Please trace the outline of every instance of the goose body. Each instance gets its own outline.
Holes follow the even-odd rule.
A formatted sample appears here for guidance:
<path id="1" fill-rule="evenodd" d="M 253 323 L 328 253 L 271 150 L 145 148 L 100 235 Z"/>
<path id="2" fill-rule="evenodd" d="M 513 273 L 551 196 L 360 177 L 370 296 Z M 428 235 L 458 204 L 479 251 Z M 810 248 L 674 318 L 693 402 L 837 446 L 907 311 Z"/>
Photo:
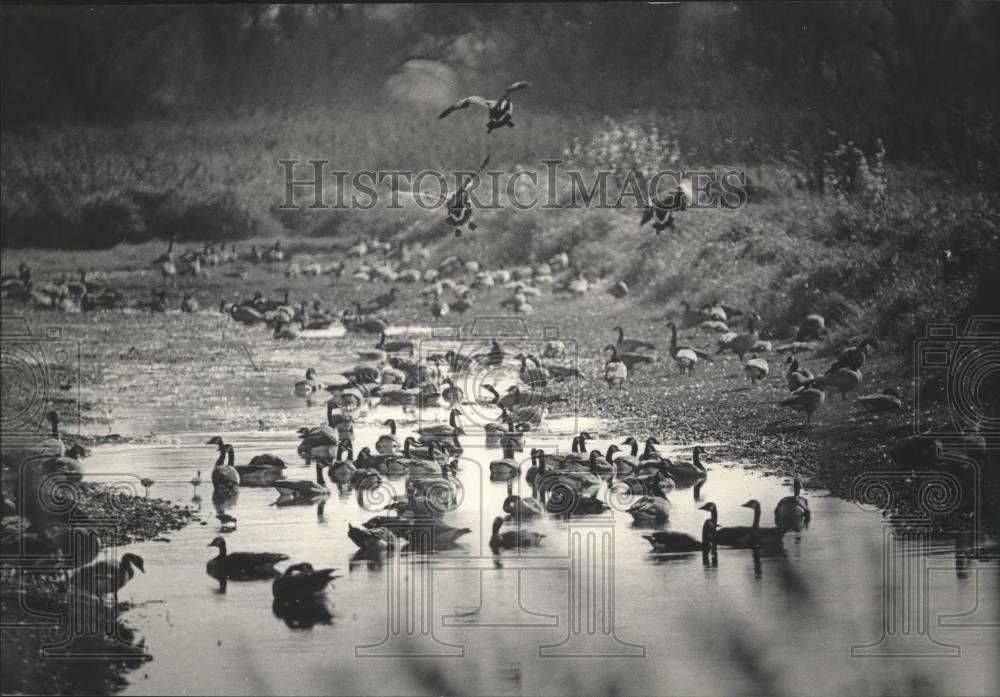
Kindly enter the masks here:
<path id="1" fill-rule="evenodd" d="M 779 406 L 791 408 L 804 411 L 807 416 L 807 425 L 811 425 L 812 416 L 821 408 L 826 399 L 826 395 L 824 391 L 813 386 L 815 382 L 809 382 L 794 393 L 791 397 L 779 402 Z"/>
<path id="2" fill-rule="evenodd" d="M 816 379 L 813 384 L 817 387 L 826 390 L 836 390 L 842 395 L 842 401 L 846 400 L 846 394 L 859 386 L 862 380 L 862 375 L 860 370 L 845 368 L 840 368 L 830 371 Z"/>
<path id="3" fill-rule="evenodd" d="M 809 524 L 811 517 L 808 501 L 801 495 L 801 481 L 796 478 L 793 483 L 794 491 L 793 495 L 782 498 L 776 506 L 774 514 L 776 526 L 785 531 L 800 531 Z"/>
<path id="4" fill-rule="evenodd" d="M 488 544 L 495 555 L 505 549 L 518 549 L 539 546 L 546 535 L 523 529 L 519 527 L 515 530 L 500 532 L 504 522 L 502 517 L 495 517 L 492 526 L 492 534 Z"/>
<path id="5" fill-rule="evenodd" d="M 768 376 L 769 370 L 769 365 L 767 361 L 754 355 L 744 363 L 744 371 L 754 386 L 760 380 L 764 380 Z"/>
<path id="6" fill-rule="evenodd" d="M 348 538 L 364 553 L 370 555 L 377 555 L 382 553 L 400 549 L 406 546 L 405 541 L 395 535 L 392 531 L 385 527 L 369 529 L 363 527 L 359 528 L 349 523 L 348 528 Z"/>
<path id="7" fill-rule="evenodd" d="M 605 364 L 603 379 L 607 382 L 609 389 L 616 386 L 620 389 L 624 389 L 624 383 L 628 377 L 629 371 L 626 363 L 618 357 L 616 349 L 612 345 L 612 355 Z"/>
<path id="8" fill-rule="evenodd" d="M 659 531 L 642 536 L 652 545 L 652 551 L 659 553 L 681 553 L 708 552 L 711 544 L 714 531 L 714 526 L 711 520 L 706 520 L 703 526 L 702 538 L 700 540 L 687 534 L 673 531 Z"/>
<path id="9" fill-rule="evenodd" d="M 69 578 L 70 585 L 93 595 L 101 597 L 109 593 L 116 593 L 130 580 L 135 576 L 135 567 L 144 573 L 144 563 L 142 558 L 135 554 L 127 553 L 122 556 L 120 562 L 116 563 L 105 560 L 93 562 L 74 571 Z"/>
<path id="10" fill-rule="evenodd" d="M 785 360 L 788 366 L 788 370 L 786 376 L 789 390 L 793 392 L 798 389 L 815 380 L 815 376 L 808 370 L 800 367 L 796 356 L 790 356 Z"/>
<path id="11" fill-rule="evenodd" d="M 701 461 L 701 455 L 705 452 L 703 446 L 695 446 L 692 451 L 692 462 L 680 461 L 667 461 L 666 468 L 666 472 L 675 481 L 679 483 L 692 483 L 707 478 L 707 471 Z"/>
<path id="12" fill-rule="evenodd" d="M 503 451 L 504 458 L 490 462 L 490 469 L 491 479 L 496 480 L 512 479 L 520 476 L 520 467 L 514 456 L 513 447 L 509 444 L 505 444 Z"/>
<path id="13" fill-rule="evenodd" d="M 400 442 L 396 434 L 396 423 L 394 419 L 389 419 L 384 423 L 390 428 L 390 432 L 379 437 L 375 445 L 376 451 L 381 454 L 392 454 L 399 450 L 401 446 Z"/>
<path id="14" fill-rule="evenodd" d="M 858 371 L 862 368 L 867 358 L 868 353 L 871 348 L 877 348 L 877 342 L 872 339 L 864 339 L 855 347 L 847 349 L 840 354 L 837 359 L 831 366 L 827 374 L 843 369 Z"/>
<path id="15" fill-rule="evenodd" d="M 755 511 L 751 531 L 748 537 L 740 540 L 740 546 L 760 548 L 764 550 L 776 550 L 782 546 L 785 530 L 778 527 L 760 527 L 761 507 L 759 501 L 752 499 L 741 505 Z"/>
<path id="16" fill-rule="evenodd" d="M 209 575 L 227 578 L 233 577 L 237 578 L 258 575 L 271 575 L 277 573 L 273 568 L 275 564 L 288 559 L 288 555 L 279 553 L 261 552 L 239 552 L 229 553 L 224 538 L 218 536 L 207 546 L 219 548 L 219 554 L 207 562 L 206 569 Z"/>
<path id="17" fill-rule="evenodd" d="M 652 522 L 661 523 L 668 520 L 671 510 L 671 506 L 669 502 L 665 497 L 659 496 L 643 496 L 636 501 L 627 511 L 636 522 Z"/>
<path id="18" fill-rule="evenodd" d="M 656 347 L 654 343 L 639 339 L 626 339 L 624 336 L 624 330 L 622 326 L 617 326 L 612 329 L 619 334 L 616 344 L 617 349 L 622 352 L 633 352 L 645 350 L 655 351 Z"/>
<path id="19" fill-rule="evenodd" d="M 306 499 L 311 500 L 328 496 L 329 492 L 323 477 L 323 462 L 318 460 L 315 464 L 316 480 L 276 480 L 272 485 L 282 499 Z"/>
<path id="20" fill-rule="evenodd" d="M 234 464 L 234 453 L 229 445 L 223 443 L 221 438 L 215 436 L 207 444 L 217 445 L 219 449 L 219 456 L 212 472 L 212 479 L 213 487 L 216 492 L 223 492 L 232 491 L 238 488 L 240 483 L 240 475 Z"/>
<path id="21" fill-rule="evenodd" d="M 438 119 L 444 119 L 455 111 L 467 108 L 472 105 L 487 109 L 488 114 L 487 133 L 491 134 L 493 130 L 505 127 L 514 127 L 511 117 L 513 109 L 513 105 L 509 97 L 512 92 L 529 87 L 531 83 L 524 81 L 518 81 L 508 86 L 500 99 L 492 100 L 477 96 L 466 97 L 448 107 L 439 115 Z"/>
<path id="22" fill-rule="evenodd" d="M 272 585 L 272 592 L 274 600 L 285 603 L 309 602 L 319 594 L 324 592 L 328 584 L 338 577 L 333 575 L 337 569 L 329 568 L 316 570 L 308 563 L 297 563 L 289 566 L 281 576 L 275 579 Z"/>
<path id="23" fill-rule="evenodd" d="M 270 454 L 262 454 L 253 457 L 248 464 L 237 465 L 236 469 L 240 476 L 240 483 L 245 486 L 270 486 L 283 476 L 287 465 L 283 460 Z"/>

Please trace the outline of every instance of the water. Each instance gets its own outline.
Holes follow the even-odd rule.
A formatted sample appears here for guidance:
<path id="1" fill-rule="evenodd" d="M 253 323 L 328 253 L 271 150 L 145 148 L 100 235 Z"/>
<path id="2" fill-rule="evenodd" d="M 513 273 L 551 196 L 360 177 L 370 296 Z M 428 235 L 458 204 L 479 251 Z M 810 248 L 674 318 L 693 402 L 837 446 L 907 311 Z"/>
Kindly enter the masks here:
<path id="1" fill-rule="evenodd" d="M 381 563 L 355 559 L 356 547 L 346 536 L 348 522 L 357 526 L 376 513 L 360 507 L 354 493 L 334 491 L 324 505 L 276 508 L 274 490 L 244 487 L 230 513 L 238 518 L 238 530 L 225 535 L 230 551 L 273 551 L 341 573 L 329 593 L 329 619 L 305 628 L 274 613 L 270 581 L 220 584 L 205 573 L 205 564 L 216 552 L 206 546 L 219 532 L 209 484 L 200 486 L 202 519 L 171 535 L 171 541 L 133 545 L 147 566 L 120 594 L 135 605 L 125 617 L 145 638 L 154 660 L 131 675 L 126 694 L 441 694 L 605 694 L 616 685 L 620 691 L 665 694 L 776 692 L 823 694 L 899 693 L 926 679 L 932 692 L 993 695 L 997 688 L 997 626 L 939 626 L 939 616 L 969 614 L 943 624 L 997 622 L 997 567 L 977 562 L 957 572 L 953 543 L 938 542 L 926 560 L 930 582 L 928 620 L 913 645 L 939 654 L 960 646 L 960 657 L 920 659 L 851 658 L 851 646 L 875 643 L 881 636 L 883 516 L 819 492 L 808 492 L 814 519 L 808 531 L 786 535 L 785 556 L 756 558 L 748 551 L 720 549 L 717 562 L 704 564 L 701 555 L 656 556 L 625 513 L 568 521 L 548 517 L 529 526 L 546 535 L 544 547 L 494 558 L 488 549 L 489 525 L 507 494 L 507 484 L 493 481 L 475 465 L 502 457 L 497 450 L 485 450 L 481 430 L 463 438 L 462 503 L 443 522 L 472 529 L 458 549 L 420 559 L 415 555 L 398 557 L 403 579 L 426 591 L 427 602 L 400 616 L 389 610 L 389 598 L 408 597 L 390 579 L 399 578 L 393 558 Z M 311 478 L 313 470 L 301 465 L 292 431 L 227 433 L 178 432 L 158 444 L 101 446 L 85 464 L 92 480 L 133 481 L 144 475 L 156 479 L 151 495 L 194 506 L 189 481 L 197 469 L 207 483 L 216 451 L 204 441 L 217 434 L 234 445 L 239 463 L 266 451 L 292 462 L 287 478 Z M 670 493 L 673 510 L 668 528 L 698 536 L 706 513 L 697 509 L 705 500 L 717 503 L 722 524 L 749 524 L 752 513 L 739 505 L 751 497 L 762 501 L 766 526 L 778 499 L 790 492 L 782 481 L 710 457 L 709 476 L 697 502 L 691 488 Z M 384 418 L 412 419 L 414 414 L 378 407 L 355 426 L 355 448 L 374 444 Z M 573 608 L 598 595 L 605 609 L 592 618 L 593 637 L 571 635 Z M 570 539 L 595 542 L 593 574 L 571 574 Z M 569 438 L 540 434 L 530 436 L 527 446 L 566 447 Z M 323 406 L 304 407 L 298 402 L 302 425 L 323 422 Z M 553 428 L 599 428 L 597 422 L 565 420 Z M 401 616 L 401 635 L 386 643 L 389 620 Z M 611 544 L 613 565 L 599 562 L 600 544 Z M 613 599 L 599 581 L 603 572 L 613 576 Z M 557 655 L 599 651 L 603 657 L 577 658 Z M 401 653 L 439 656 L 438 660 L 399 657 Z M 529 491 L 522 478 L 513 485 L 524 496 Z M 613 635 L 604 624 L 613 606 Z M 589 445 L 604 450 L 610 441 L 598 440 Z M 445 409 L 421 417 L 447 418 Z M 401 491 L 404 480 L 388 480 Z"/>

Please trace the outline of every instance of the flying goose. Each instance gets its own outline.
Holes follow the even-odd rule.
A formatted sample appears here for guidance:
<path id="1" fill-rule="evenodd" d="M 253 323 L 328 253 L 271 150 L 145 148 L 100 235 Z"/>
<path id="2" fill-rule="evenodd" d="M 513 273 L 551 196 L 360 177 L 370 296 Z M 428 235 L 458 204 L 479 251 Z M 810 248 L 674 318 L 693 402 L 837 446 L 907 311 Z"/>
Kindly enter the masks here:
<path id="1" fill-rule="evenodd" d="M 511 119 L 513 105 L 509 97 L 512 92 L 530 87 L 531 83 L 527 81 L 518 81 L 511 84 L 506 88 L 502 97 L 496 101 L 477 96 L 465 97 L 447 108 L 439 115 L 438 119 L 443 119 L 455 111 L 463 109 L 473 105 L 487 109 L 488 113 L 487 133 L 491 134 L 495 130 L 505 127 L 513 128 L 514 124 Z"/>

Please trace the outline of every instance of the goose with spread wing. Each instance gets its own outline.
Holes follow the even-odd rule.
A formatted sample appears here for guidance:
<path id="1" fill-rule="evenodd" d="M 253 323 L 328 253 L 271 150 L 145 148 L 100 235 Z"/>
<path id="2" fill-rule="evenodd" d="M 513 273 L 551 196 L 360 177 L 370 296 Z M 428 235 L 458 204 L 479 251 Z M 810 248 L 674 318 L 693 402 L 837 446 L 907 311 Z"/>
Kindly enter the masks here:
<path id="1" fill-rule="evenodd" d="M 470 106 L 478 106 L 486 109 L 488 113 L 487 133 L 491 134 L 495 130 L 505 127 L 513 128 L 514 124 L 511 119 L 513 105 L 509 97 L 512 92 L 530 87 L 532 83 L 525 81 L 517 81 L 508 86 L 500 99 L 494 100 L 476 96 L 465 97 L 450 106 L 441 113 L 438 118 L 442 120 L 455 111 L 468 108 Z"/>

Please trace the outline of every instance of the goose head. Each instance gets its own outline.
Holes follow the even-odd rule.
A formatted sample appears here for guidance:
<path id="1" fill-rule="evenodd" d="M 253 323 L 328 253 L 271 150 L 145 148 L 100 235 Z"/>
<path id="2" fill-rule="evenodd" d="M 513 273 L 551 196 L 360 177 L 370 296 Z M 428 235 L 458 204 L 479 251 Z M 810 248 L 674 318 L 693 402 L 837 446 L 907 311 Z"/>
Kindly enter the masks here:
<path id="1" fill-rule="evenodd" d="M 133 566 L 143 573 L 145 573 L 144 568 L 144 561 L 139 555 L 131 553 L 125 553 L 121 559 L 120 566 L 125 572 L 130 579 L 134 574 L 132 570 Z"/>
<path id="2" fill-rule="evenodd" d="M 205 443 L 211 445 L 216 445 L 221 452 L 225 449 L 225 444 L 221 437 L 217 436 L 215 436 Z M 304 430 L 308 432 L 308 428 Z"/>
<path id="3" fill-rule="evenodd" d="M 226 555 L 226 543 L 224 538 L 220 537 L 216 537 L 206 546 L 211 547 L 218 547 L 221 557 Z"/>
<path id="4" fill-rule="evenodd" d="M 757 499 L 751 499 L 740 506 L 749 508 L 755 511 L 760 511 L 761 505 Z"/>

